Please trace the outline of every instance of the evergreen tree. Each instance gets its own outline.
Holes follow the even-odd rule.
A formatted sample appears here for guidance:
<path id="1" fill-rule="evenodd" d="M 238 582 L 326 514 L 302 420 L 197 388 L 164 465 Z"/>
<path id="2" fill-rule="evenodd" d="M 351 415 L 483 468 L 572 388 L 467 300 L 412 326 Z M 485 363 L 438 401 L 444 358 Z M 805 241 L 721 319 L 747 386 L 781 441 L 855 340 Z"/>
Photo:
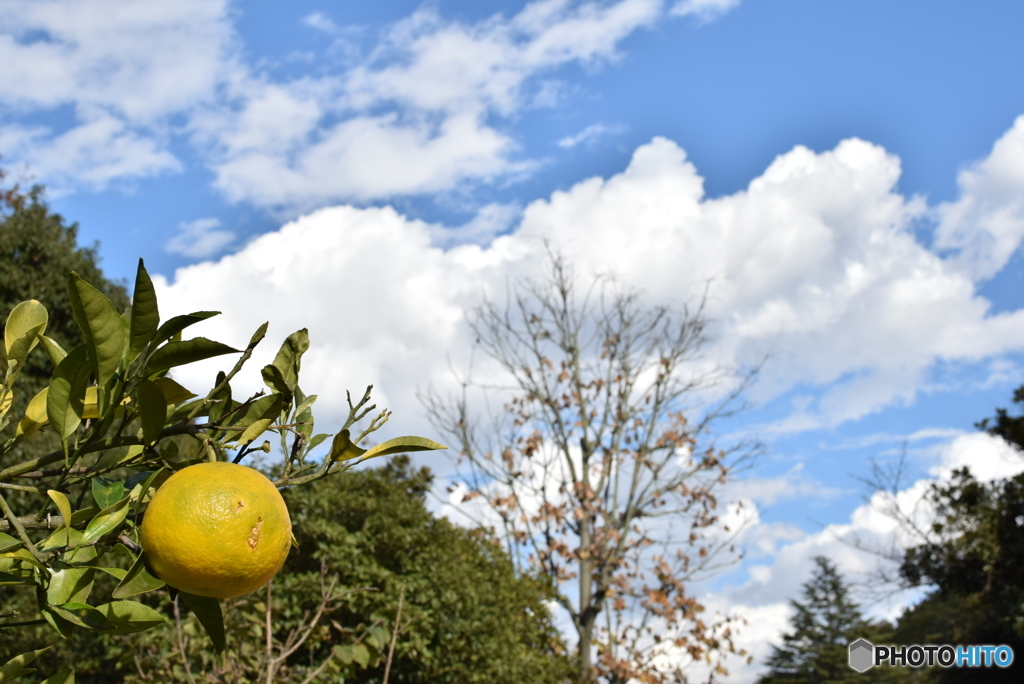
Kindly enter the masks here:
<path id="1" fill-rule="evenodd" d="M 803 585 L 803 601 L 790 601 L 795 613 L 791 621 L 792 631 L 784 635 L 782 645 L 774 647 L 766 663 L 770 670 L 758 680 L 758 684 L 858 684 L 870 682 L 899 682 L 914 681 L 915 673 L 905 668 L 873 668 L 860 674 L 849 667 L 848 644 L 862 637 L 876 644 L 891 643 L 890 626 L 884 623 L 869 623 L 863 617 L 858 605 L 852 600 L 849 587 L 833 563 L 821 555 L 814 558 L 816 569 L 811 579 Z"/>
<path id="2" fill-rule="evenodd" d="M 44 190 L 39 185 L 23 193 L 16 186 L 0 191 L 0 326 L 17 303 L 34 298 L 46 306 L 49 316 L 46 334 L 68 351 L 83 341 L 74 320 L 67 289 L 67 280 L 70 272 L 75 271 L 110 299 L 119 313 L 130 304 L 127 291 L 123 284 L 106 279 L 99 266 L 98 244 L 86 247 L 77 244 L 78 223 L 67 224 L 60 214 L 52 212 L 43 198 Z M 43 354 L 32 354 L 27 361 L 11 413 L 19 415 L 30 398 L 49 383 L 52 369 Z"/>

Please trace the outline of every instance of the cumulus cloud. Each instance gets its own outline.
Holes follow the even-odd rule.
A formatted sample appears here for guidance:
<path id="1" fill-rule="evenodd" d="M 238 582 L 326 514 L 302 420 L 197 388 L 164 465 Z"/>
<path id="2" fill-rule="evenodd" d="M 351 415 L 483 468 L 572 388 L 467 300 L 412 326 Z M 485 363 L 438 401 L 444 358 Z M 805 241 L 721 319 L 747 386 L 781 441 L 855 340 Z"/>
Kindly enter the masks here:
<path id="1" fill-rule="evenodd" d="M 538 275 L 544 237 L 562 245 L 582 277 L 608 271 L 646 290 L 649 301 L 681 305 L 694 300 L 711 280 L 708 312 L 716 322 L 713 361 L 742 366 L 774 353 L 751 397 L 763 402 L 801 385 L 820 391 L 795 404 L 785 429 L 800 431 L 853 419 L 895 403 L 912 401 L 938 361 L 983 359 L 1021 348 L 1024 337 L 1024 311 L 988 314 L 989 302 L 976 294 L 973 280 L 916 240 L 911 224 L 930 210 L 923 200 L 898 194 L 899 160 L 876 145 L 852 138 L 821 154 L 800 147 L 780 156 L 743 191 L 717 199 L 704 198 L 701 177 L 677 144 L 659 137 L 637 149 L 627 169 L 609 178 L 591 178 L 525 207 L 518 227 L 484 247 L 469 244 L 442 251 L 444 228 L 410 220 L 389 209 L 334 208 L 314 213 L 216 263 L 179 271 L 167 294 L 184 302 L 219 296 L 226 310 L 236 310 L 234 292 L 246 292 L 246 307 L 266 296 L 301 328 L 302 319 L 320 321 L 333 351 L 355 355 L 368 377 L 392 377 L 402 405 L 417 414 L 411 388 L 446 372 L 446 353 L 460 369 L 467 363 L 468 333 L 459 324 L 462 306 L 476 302 L 483 291 L 501 296 L 506 276 Z M 354 320 L 372 328 L 371 338 L 351 335 Z M 282 304 L 292 293 L 301 293 L 301 305 Z M 355 295 L 372 292 L 372 310 Z M 367 269 L 374 273 L 368 281 L 356 276 Z"/>
<path id="2" fill-rule="evenodd" d="M 1012 128 L 997 141 L 988 157 L 961 172 L 958 179 L 961 195 L 958 200 L 940 205 L 937 211 L 940 221 L 934 238 L 939 249 L 956 251 L 956 255 L 952 262 L 975 280 L 990 278 L 1000 271 L 1017 249 L 1024 235 L 1024 195 L 1020 192 L 1024 184 L 1024 115 L 1017 118 Z"/>
<path id="3" fill-rule="evenodd" d="M 238 237 L 232 231 L 221 229 L 221 220 L 213 218 L 205 218 L 181 223 L 177 233 L 165 243 L 165 249 L 169 252 L 197 259 L 206 259 L 221 253 L 231 245 Z"/>

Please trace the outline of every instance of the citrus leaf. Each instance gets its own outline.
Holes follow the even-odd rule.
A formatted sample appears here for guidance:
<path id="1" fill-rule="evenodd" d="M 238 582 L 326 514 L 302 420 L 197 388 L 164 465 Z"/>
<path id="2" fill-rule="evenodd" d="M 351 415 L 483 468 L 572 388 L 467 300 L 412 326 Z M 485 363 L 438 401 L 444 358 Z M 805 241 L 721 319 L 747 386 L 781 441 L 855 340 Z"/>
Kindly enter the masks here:
<path id="1" fill-rule="evenodd" d="M 63 519 L 63 525 L 71 527 L 71 503 L 68 499 L 62 492 L 55 489 L 46 489 L 46 496 L 53 500 L 53 503 L 57 505 L 57 510 L 60 511 L 60 515 Z M 93 487 L 96 487 L 95 480 L 93 480 Z M 63 604 L 63 601 L 58 602 Z"/>
<path id="2" fill-rule="evenodd" d="M 33 581 L 25 576 L 25 578 L 4 572 L 0 572 L 0 586 L 24 585 L 33 583 Z"/>
<path id="3" fill-rule="evenodd" d="M 349 430 L 346 429 L 336 434 L 332 442 L 330 457 L 331 461 L 344 461 L 359 457 L 366 453 L 366 450 L 359 447 L 352 443 Z"/>
<path id="4" fill-rule="evenodd" d="M 40 341 L 50 360 L 52 365 L 55 367 L 60 363 L 67 354 L 67 353 L 58 343 L 48 336 L 42 335 Z"/>
<path id="5" fill-rule="evenodd" d="M 89 377 L 90 368 L 86 346 L 84 344 L 76 347 L 61 361 L 54 372 L 47 396 L 47 414 L 50 424 L 61 438 L 65 439 L 75 431 L 80 423 L 84 412 L 84 401 L 86 385 Z"/>
<path id="6" fill-rule="evenodd" d="M 201 311 L 186 315 L 176 316 L 167 321 L 158 328 L 152 340 L 152 344 L 154 347 L 168 340 L 186 328 L 194 324 L 220 314 L 220 312 L 210 311 Z"/>
<path id="7" fill-rule="evenodd" d="M 330 436 L 329 434 L 321 433 L 316 435 L 315 435 L 309 440 L 307 448 L 308 451 L 311 451 L 315 448 Z"/>
<path id="8" fill-rule="evenodd" d="M 164 397 L 168 405 L 177 404 L 198 396 L 170 378 L 164 377 L 160 377 L 152 381 L 160 390 Z"/>
<path id="9" fill-rule="evenodd" d="M 10 409 L 13 404 L 14 396 L 13 390 L 5 386 L 0 389 L 0 417 L 4 416 Z M 3 424 L 6 425 L 6 420 Z"/>
<path id="10" fill-rule="evenodd" d="M 159 326 L 159 313 L 156 293 L 151 280 L 144 266 L 144 261 L 140 258 L 138 265 L 132 301 L 128 339 L 128 353 L 127 362 L 131 363 L 153 338 Z"/>
<path id="11" fill-rule="evenodd" d="M 281 372 L 276 366 L 268 365 L 261 370 L 261 374 L 265 385 L 274 392 L 283 396 L 286 403 L 290 404 L 292 399 L 292 390 L 288 385 Z"/>
<path id="12" fill-rule="evenodd" d="M 95 569 L 66 566 L 52 572 L 49 584 L 47 588 L 47 601 L 52 605 L 58 605 L 70 603 L 84 603 L 90 594 L 95 576 Z"/>
<path id="13" fill-rule="evenodd" d="M 112 576 L 120 582 L 124 579 L 127 574 L 126 570 L 122 568 L 109 567 L 93 566 L 95 570 L 100 571 Z"/>
<path id="14" fill-rule="evenodd" d="M 219 653 L 223 652 L 226 643 L 222 611 L 218 600 L 214 598 L 196 596 L 179 590 L 179 597 L 181 597 L 196 616 L 210 637 L 215 649 Z"/>
<path id="15" fill-rule="evenodd" d="M 29 669 L 25 667 L 34 661 L 53 646 L 41 649 L 21 654 L 10 660 L 2 666 L 0 666 L 0 683 L 12 681 L 16 678 L 34 671 L 34 669 Z"/>
<path id="16" fill-rule="evenodd" d="M 143 436 L 143 440 L 147 445 L 155 443 L 159 438 L 167 417 L 167 401 L 159 387 L 151 381 L 142 380 L 137 387 L 138 407 Z"/>
<path id="17" fill-rule="evenodd" d="M 47 621 L 58 633 L 64 640 L 68 639 L 72 636 L 75 625 L 59 615 L 53 612 L 50 607 L 45 607 L 41 609 L 42 615 Z"/>
<path id="18" fill-rule="evenodd" d="M 70 602 L 59 606 L 50 604 L 49 610 L 73 624 L 94 630 L 110 630 L 114 628 L 113 623 L 101 612 L 94 607 L 83 603 L 75 602 Z"/>
<path id="19" fill-rule="evenodd" d="M 282 345 L 276 356 L 272 365 L 278 369 L 282 378 L 290 390 L 294 391 L 296 387 L 302 356 L 309 348 L 308 330 L 304 328 L 288 336 Z"/>
<path id="20" fill-rule="evenodd" d="M 166 584 L 160 579 L 151 574 L 146 567 L 143 555 L 140 554 L 126 574 L 112 593 L 112 597 L 116 599 L 122 599 L 154 590 L 162 587 Z"/>
<path id="21" fill-rule="evenodd" d="M 104 386 L 117 370 L 121 363 L 125 344 L 124 328 L 120 317 L 110 300 L 76 273 L 72 272 L 68 281 L 69 296 L 75 320 L 82 333 L 92 366 L 99 386 Z"/>
<path id="22" fill-rule="evenodd" d="M 426 438 L 411 436 L 404 436 L 392 439 L 373 447 L 361 455 L 360 462 L 372 458 L 385 455 L 418 451 L 447 449 L 447 447 Z"/>
<path id="23" fill-rule="evenodd" d="M 30 350 L 34 348 L 45 329 L 48 319 L 47 309 L 39 302 L 33 299 L 19 303 L 11 311 L 6 321 L 4 334 L 6 354 L 9 360 L 23 361 Z"/>
<path id="24" fill-rule="evenodd" d="M 114 625 L 113 629 L 103 631 L 107 633 L 118 634 L 125 634 L 139 632 L 165 624 L 166 620 L 160 613 L 149 607 L 135 601 L 115 601 L 97 606 L 97 610 L 103 614 Z"/>
<path id="25" fill-rule="evenodd" d="M 125 485 L 121 481 L 104 478 L 96 476 L 92 481 L 91 490 L 94 500 L 102 510 L 122 500 L 124 496 Z"/>
<path id="26" fill-rule="evenodd" d="M 239 350 L 203 337 L 198 337 L 184 341 L 170 342 L 156 350 L 149 358 L 144 374 L 148 376 L 174 367 L 191 363 L 226 354 L 239 353 Z"/>
<path id="27" fill-rule="evenodd" d="M 250 405 L 244 415 L 234 425 L 246 428 L 237 439 L 238 446 L 243 446 L 250 443 L 264 432 L 280 415 L 284 405 L 284 400 L 281 394 L 271 394 L 257 400 Z"/>
<path id="28" fill-rule="evenodd" d="M 2 553 L 14 549 L 19 548 L 23 542 L 16 538 L 4 533 L 0 533 L 0 553 Z"/>
<path id="29" fill-rule="evenodd" d="M 48 387 L 38 392 L 30 401 L 21 420 L 18 424 L 16 430 L 16 436 L 26 436 L 32 434 L 37 431 L 48 422 L 48 417 L 46 411 Z"/>
<path id="30" fill-rule="evenodd" d="M 88 544 L 95 541 L 114 530 L 123 522 L 129 511 L 130 498 L 126 496 L 116 503 L 103 509 L 89 522 L 83 535 L 82 544 Z"/>
<path id="31" fill-rule="evenodd" d="M 40 684 L 75 684 L 75 672 L 73 668 L 68 668 L 42 681 Z"/>

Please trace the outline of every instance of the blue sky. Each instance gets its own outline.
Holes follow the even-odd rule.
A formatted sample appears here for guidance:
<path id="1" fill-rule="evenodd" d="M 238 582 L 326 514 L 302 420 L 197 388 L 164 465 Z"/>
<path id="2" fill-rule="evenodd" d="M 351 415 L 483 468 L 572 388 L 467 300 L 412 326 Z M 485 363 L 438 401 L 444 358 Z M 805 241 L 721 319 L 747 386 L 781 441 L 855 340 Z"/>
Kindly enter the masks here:
<path id="1" fill-rule="evenodd" d="M 531 275 L 531 235 L 560 239 L 584 273 L 611 268 L 658 300 L 682 304 L 706 278 L 713 278 L 711 313 L 719 323 L 715 360 L 743 365 L 773 354 L 752 397 L 757 406 L 723 429 L 764 438 L 768 451 L 735 494 L 757 505 L 750 538 L 762 541 L 732 574 L 705 589 L 716 608 L 744 610 L 758 618 L 749 638 L 757 656 L 785 623 L 785 600 L 796 593 L 815 553 L 831 553 L 853 577 L 872 564 L 833 539 L 853 531 L 883 534 L 885 526 L 861 507 L 869 458 L 892 459 L 904 443 L 917 477 L 940 477 L 957 463 L 970 462 L 992 477 L 1019 467 L 997 444 L 974 432 L 973 423 L 1005 405 L 1024 376 L 1024 256 L 1024 50 L 1019 39 L 1024 7 L 1020 2 L 726 0 L 374 3 L 6 1 L 0 5 L 0 150 L 13 176 L 45 183 L 53 207 L 80 225 L 82 242 L 100 241 L 106 273 L 128 280 L 140 255 L 162 281 L 166 306 L 234 311 L 209 331 L 242 340 L 264 318 L 280 322 L 277 337 L 308 324 L 315 339 L 309 367 L 321 387 L 322 416 L 341 409 L 330 388 L 375 384 L 408 432 L 429 433 L 412 389 L 447 380 L 446 354 L 464 360 L 469 342 L 459 320 L 483 287 L 497 294 L 506 275 Z M 733 681 L 748 681 L 755 670 L 738 666 Z"/>

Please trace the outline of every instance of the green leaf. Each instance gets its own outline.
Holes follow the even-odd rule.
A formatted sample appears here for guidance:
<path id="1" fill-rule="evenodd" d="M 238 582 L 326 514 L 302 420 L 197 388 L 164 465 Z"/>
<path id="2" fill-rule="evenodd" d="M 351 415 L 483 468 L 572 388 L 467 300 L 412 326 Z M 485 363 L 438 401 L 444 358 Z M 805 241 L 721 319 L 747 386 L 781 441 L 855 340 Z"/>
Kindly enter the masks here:
<path id="1" fill-rule="evenodd" d="M 201 337 L 197 337 L 186 341 L 170 342 L 155 351 L 150 357 L 143 375 L 149 376 L 164 370 L 222 355 L 240 352 L 238 350 L 218 342 Z"/>
<path id="2" fill-rule="evenodd" d="M 52 611 L 51 607 L 45 607 L 41 609 L 42 615 L 47 621 L 58 633 L 64 640 L 68 639 L 72 636 L 75 625 L 59 615 Z"/>
<path id="3" fill-rule="evenodd" d="M 93 542 L 113 531 L 123 522 L 129 511 L 130 498 L 126 496 L 116 503 L 103 509 L 89 522 L 83 535 L 82 544 L 88 544 Z"/>
<path id="4" fill-rule="evenodd" d="M 155 443 L 159 438 L 165 424 L 167 416 L 168 403 L 161 390 L 156 384 L 148 380 L 142 380 L 137 387 L 138 407 L 143 436 L 143 440 L 147 445 Z"/>
<path id="5" fill-rule="evenodd" d="M 186 315 L 175 316 L 160 326 L 156 332 L 152 340 L 152 344 L 154 347 L 168 340 L 186 328 L 194 324 L 220 314 L 220 312 L 208 311 L 201 311 Z"/>
<path id="6" fill-rule="evenodd" d="M 385 455 L 418 451 L 447 449 L 447 447 L 426 438 L 411 436 L 404 436 L 389 440 L 370 449 L 361 455 L 360 462 L 372 458 Z"/>
<path id="7" fill-rule="evenodd" d="M 48 314 L 46 308 L 39 302 L 33 299 L 19 303 L 11 311 L 6 321 L 4 334 L 6 354 L 9 360 L 23 361 L 27 355 L 38 342 L 39 338 L 45 330 L 48 320 Z"/>
<path id="8" fill-rule="evenodd" d="M 19 548 L 23 542 L 16 538 L 4 533 L 0 533 L 0 553 L 2 553 L 14 549 Z"/>
<path id="9" fill-rule="evenodd" d="M 122 500 L 124 496 L 125 486 L 123 482 L 116 480 L 112 480 L 98 476 L 93 478 L 91 488 L 92 493 L 94 500 L 102 510 Z"/>
<path id="10" fill-rule="evenodd" d="M 26 666 L 34 661 L 53 646 L 30 652 L 24 653 L 11 659 L 7 663 L 0 667 L 0 683 L 9 682 L 17 678 L 34 671 L 34 669 L 26 668 Z"/>
<path id="11" fill-rule="evenodd" d="M 308 330 L 304 328 L 292 334 L 285 340 L 276 356 L 272 365 L 278 369 L 288 388 L 294 392 L 298 379 L 302 356 L 309 348 Z"/>
<path id="12" fill-rule="evenodd" d="M 308 451 L 311 451 L 328 438 L 331 435 L 323 433 L 315 435 L 309 440 L 307 448 Z"/>
<path id="13" fill-rule="evenodd" d="M 41 682 L 40 684 L 75 684 L 75 672 L 73 668 L 67 668 Z"/>
<path id="14" fill-rule="evenodd" d="M 226 643 L 222 611 L 218 600 L 214 598 L 196 596 L 188 593 L 179 591 L 179 597 L 181 597 L 196 616 L 210 637 L 215 649 L 219 653 L 223 652 Z"/>
<path id="15" fill-rule="evenodd" d="M 0 572 L 0 586 L 11 586 L 31 584 L 34 582 L 31 579 L 22 577 L 4 572 Z"/>
<path id="16" fill-rule="evenodd" d="M 151 574 L 145 564 L 144 557 L 140 554 L 119 584 L 112 593 L 112 598 L 121 599 L 155 590 L 164 586 L 165 582 Z"/>
<path id="17" fill-rule="evenodd" d="M 155 289 L 142 261 L 140 257 L 138 265 L 131 310 L 129 340 L 127 362 L 133 361 L 155 335 L 159 325 L 159 314 Z"/>
<path id="18" fill-rule="evenodd" d="M 77 346 L 61 361 L 54 372 L 47 397 L 47 414 L 50 424 L 62 439 L 66 439 L 76 430 L 82 419 L 86 386 L 89 378 L 90 368 L 87 350 L 85 344 Z"/>
<path id="19" fill-rule="evenodd" d="M 65 566 L 61 568 L 53 570 L 47 590 L 47 601 L 52 605 L 58 605 L 71 603 L 84 603 L 90 594 L 95 576 L 95 569 Z M 58 565 L 54 563 L 54 568 Z"/>
<path id="20" fill-rule="evenodd" d="M 333 461 L 344 461 L 359 457 L 366 453 L 366 450 L 359 447 L 352 443 L 349 430 L 346 429 L 336 434 L 333 440 L 329 457 Z"/>
<path id="21" fill-rule="evenodd" d="M 98 385 L 102 388 L 117 370 L 121 363 L 125 345 L 124 328 L 120 317 L 110 300 L 91 285 L 72 272 L 68 281 L 69 296 L 75 320 L 82 332 Z"/>
<path id="22" fill-rule="evenodd" d="M 55 489 L 50 489 L 45 493 L 53 500 L 62 516 L 65 526 L 70 526 L 72 514 L 72 508 L 69 500 L 63 493 Z"/>
<path id="23" fill-rule="evenodd" d="M 279 368 L 273 365 L 267 365 L 262 369 L 261 374 L 266 385 L 274 392 L 283 396 L 286 403 L 290 404 L 292 399 L 292 391 Z"/>
<path id="24" fill-rule="evenodd" d="M 42 335 L 40 341 L 50 360 L 52 365 L 55 367 L 60 363 L 67 354 L 67 353 L 58 343 L 48 336 Z"/>
<path id="25" fill-rule="evenodd" d="M 26 408 L 25 413 L 21 420 L 18 424 L 16 430 L 16 436 L 26 436 L 32 434 L 37 431 L 48 422 L 48 417 L 46 412 L 48 388 L 43 388 L 40 392 L 35 395 Z"/>
<path id="26" fill-rule="evenodd" d="M 89 629 L 101 631 L 113 630 L 115 626 L 105 615 L 94 607 L 83 603 L 75 602 L 70 602 L 59 606 L 53 605 L 49 606 L 50 611 L 71 623 Z"/>
<path id="27" fill-rule="evenodd" d="M 193 393 L 172 379 L 167 377 L 160 377 L 152 381 L 160 390 L 164 397 L 168 405 L 177 404 L 197 396 Z"/>
<path id="28" fill-rule="evenodd" d="M 334 654 L 346 665 L 354 662 L 365 668 L 369 664 L 370 658 L 370 653 L 366 646 L 362 644 L 349 645 L 338 645 L 333 648 Z"/>
<path id="29" fill-rule="evenodd" d="M 266 430 L 272 424 L 275 419 L 279 418 L 284 404 L 284 398 L 279 394 L 272 394 L 260 398 L 251 404 L 239 420 L 233 423 L 234 426 L 247 428 L 237 438 L 238 445 L 243 446 L 249 444 Z"/>
<path id="30" fill-rule="evenodd" d="M 166 620 L 160 613 L 149 607 L 135 601 L 115 601 L 97 606 L 97 610 L 103 614 L 115 627 L 109 630 L 103 630 L 107 633 L 118 634 L 125 634 L 139 632 L 165 624 Z"/>

